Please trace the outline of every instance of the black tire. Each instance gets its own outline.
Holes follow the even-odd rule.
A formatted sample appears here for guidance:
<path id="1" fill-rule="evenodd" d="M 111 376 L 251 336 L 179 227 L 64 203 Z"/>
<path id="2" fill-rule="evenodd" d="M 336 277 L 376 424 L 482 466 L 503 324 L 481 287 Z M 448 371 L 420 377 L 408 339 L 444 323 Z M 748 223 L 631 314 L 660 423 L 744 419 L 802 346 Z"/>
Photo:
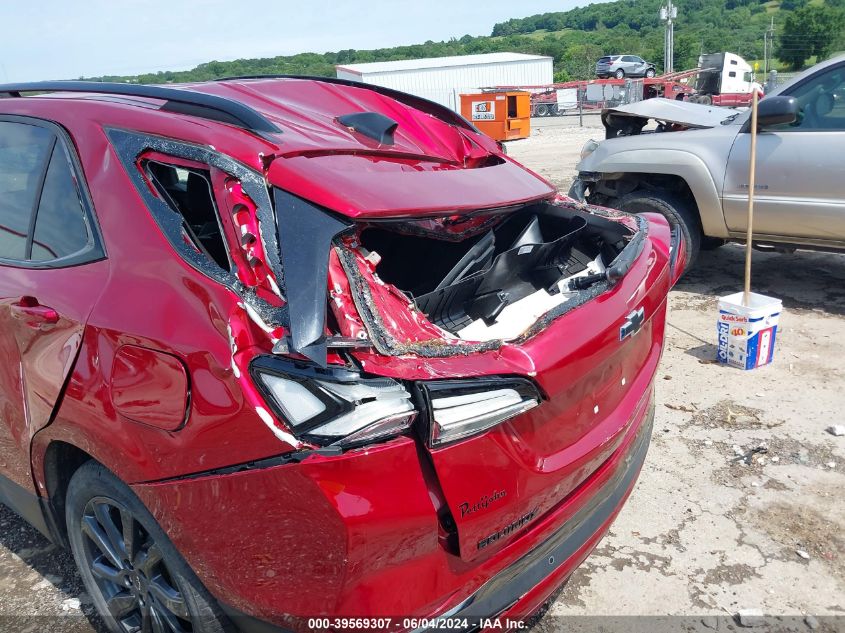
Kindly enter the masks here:
<path id="1" fill-rule="evenodd" d="M 700 250 L 702 237 L 700 222 L 695 209 L 691 204 L 669 193 L 658 190 L 637 190 L 621 198 L 616 206 L 621 210 L 630 213 L 656 212 L 667 218 L 672 232 L 673 257 L 677 250 L 678 239 L 683 239 L 686 247 L 684 270 L 688 271 L 694 263 Z"/>
<path id="2" fill-rule="evenodd" d="M 700 248 L 704 251 L 708 251 L 715 250 L 719 248 L 727 243 L 725 239 L 703 236 L 701 242 Z"/>
<path id="3" fill-rule="evenodd" d="M 705 105 L 712 105 L 712 97 L 709 95 L 703 95 L 699 97 L 698 103 Z"/>
<path id="4" fill-rule="evenodd" d="M 656 73 L 656 72 L 654 68 L 650 68 L 646 70 L 645 75 L 646 78 L 651 78 L 655 77 Z"/>
<path id="5" fill-rule="evenodd" d="M 177 632 L 181 629 L 201 633 L 231 633 L 234 629 L 213 598 L 181 557 L 148 510 L 127 486 L 100 464 L 88 461 L 74 474 L 69 484 L 66 501 L 66 519 L 71 549 L 87 591 L 109 630 L 115 633 L 126 633 L 138 625 L 141 631 Z"/>
<path id="6" fill-rule="evenodd" d="M 538 104 L 536 112 L 537 112 L 537 116 L 541 117 L 545 117 L 549 115 L 549 106 L 546 104 Z"/>
<path id="7" fill-rule="evenodd" d="M 621 79 L 625 77 L 625 72 L 624 70 L 620 68 L 615 71 L 614 75 L 617 79 Z"/>

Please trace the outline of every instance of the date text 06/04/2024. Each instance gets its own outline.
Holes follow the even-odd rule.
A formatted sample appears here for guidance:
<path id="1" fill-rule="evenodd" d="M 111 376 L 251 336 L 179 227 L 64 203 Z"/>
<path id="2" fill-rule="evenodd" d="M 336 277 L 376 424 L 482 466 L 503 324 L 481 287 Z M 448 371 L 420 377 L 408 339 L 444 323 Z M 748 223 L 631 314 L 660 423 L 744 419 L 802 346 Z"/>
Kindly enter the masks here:
<path id="1" fill-rule="evenodd" d="M 469 620 L 465 618 L 377 618 L 356 617 L 352 618 L 312 618 L 308 620 L 308 627 L 313 630 L 326 630 L 330 629 L 339 630 L 390 630 L 397 627 L 401 622 L 401 627 L 407 630 L 430 629 L 447 631 L 451 630 L 456 631 L 464 630 L 469 627 Z M 484 618 L 478 623 L 481 629 L 493 629 L 506 631 L 526 629 L 527 624 L 521 620 L 505 618 Z"/>

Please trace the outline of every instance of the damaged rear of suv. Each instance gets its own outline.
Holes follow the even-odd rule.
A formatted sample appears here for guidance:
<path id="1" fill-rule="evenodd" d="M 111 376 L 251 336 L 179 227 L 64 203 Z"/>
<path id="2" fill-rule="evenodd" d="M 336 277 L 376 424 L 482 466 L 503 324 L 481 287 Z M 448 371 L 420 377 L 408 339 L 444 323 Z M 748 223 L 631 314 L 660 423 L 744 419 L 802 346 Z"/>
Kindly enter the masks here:
<path id="1" fill-rule="evenodd" d="M 632 488 L 648 447 L 653 412 L 652 385 L 664 338 L 667 291 L 680 272 L 670 266 L 670 231 L 663 217 L 630 215 L 573 201 L 502 153 L 498 146 L 455 113 L 427 101 L 378 87 L 328 79 L 281 77 L 236 79 L 172 88 L 61 83 L 0 87 L 7 116 L 24 126 L 56 121 L 56 140 L 74 156 L 75 184 L 103 250 L 90 264 L 38 266 L 39 301 L 72 304 L 76 320 L 52 331 L 40 352 L 65 354 L 50 414 L 28 434 L 29 477 L 37 525 L 57 541 L 69 543 L 95 604 L 114 630 L 130 630 L 152 619 L 175 630 L 218 631 L 229 625 L 308 630 L 343 617 L 374 618 L 373 629 L 425 629 L 447 616 L 457 630 L 476 630 L 487 617 L 525 618 L 537 613 L 597 544 Z M 69 300 L 62 288 L 85 286 Z"/>

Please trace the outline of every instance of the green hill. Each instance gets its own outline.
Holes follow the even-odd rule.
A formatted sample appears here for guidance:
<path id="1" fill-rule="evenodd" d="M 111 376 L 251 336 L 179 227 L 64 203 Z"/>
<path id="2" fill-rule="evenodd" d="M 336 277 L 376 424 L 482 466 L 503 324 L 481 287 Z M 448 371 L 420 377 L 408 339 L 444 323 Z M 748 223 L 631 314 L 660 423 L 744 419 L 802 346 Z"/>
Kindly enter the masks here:
<path id="1" fill-rule="evenodd" d="M 223 62 L 211 61 L 186 71 L 171 71 L 129 76 L 105 76 L 92 79 L 108 81 L 151 83 L 202 81 L 226 76 L 264 74 L 296 74 L 333 76 L 335 64 L 343 64 L 508 51 L 549 55 L 555 59 L 555 80 L 562 80 L 591 77 L 598 56 L 619 53 L 637 54 L 663 67 L 663 27 L 659 19 L 659 8 L 666 0 L 617 0 L 613 2 L 589 5 L 562 12 L 548 13 L 510 20 L 495 25 L 491 36 L 467 36 L 447 41 L 370 50 L 349 49 L 321 54 L 313 53 Z M 733 51 L 750 60 L 763 59 L 763 34 L 773 18 L 776 34 L 781 33 L 786 20 L 794 11 L 808 4 L 825 4 L 842 7 L 845 0 L 676 0 L 679 13 L 675 29 L 675 69 L 694 67 L 701 52 Z M 845 46 L 845 34 L 842 34 L 835 47 Z"/>

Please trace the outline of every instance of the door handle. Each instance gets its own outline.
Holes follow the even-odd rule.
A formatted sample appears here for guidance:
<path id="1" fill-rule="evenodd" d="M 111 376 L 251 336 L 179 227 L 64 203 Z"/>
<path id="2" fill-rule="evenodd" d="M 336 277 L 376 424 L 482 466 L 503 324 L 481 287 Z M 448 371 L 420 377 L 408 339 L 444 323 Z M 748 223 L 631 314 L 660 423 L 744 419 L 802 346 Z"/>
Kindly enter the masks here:
<path id="1" fill-rule="evenodd" d="M 52 308 L 46 306 L 40 305 L 35 297 L 22 297 L 20 301 L 13 303 L 10 307 L 13 318 L 23 321 L 31 327 L 36 328 L 40 325 L 45 324 L 52 325 L 58 323 L 59 319 L 59 315 L 57 311 Z"/>

